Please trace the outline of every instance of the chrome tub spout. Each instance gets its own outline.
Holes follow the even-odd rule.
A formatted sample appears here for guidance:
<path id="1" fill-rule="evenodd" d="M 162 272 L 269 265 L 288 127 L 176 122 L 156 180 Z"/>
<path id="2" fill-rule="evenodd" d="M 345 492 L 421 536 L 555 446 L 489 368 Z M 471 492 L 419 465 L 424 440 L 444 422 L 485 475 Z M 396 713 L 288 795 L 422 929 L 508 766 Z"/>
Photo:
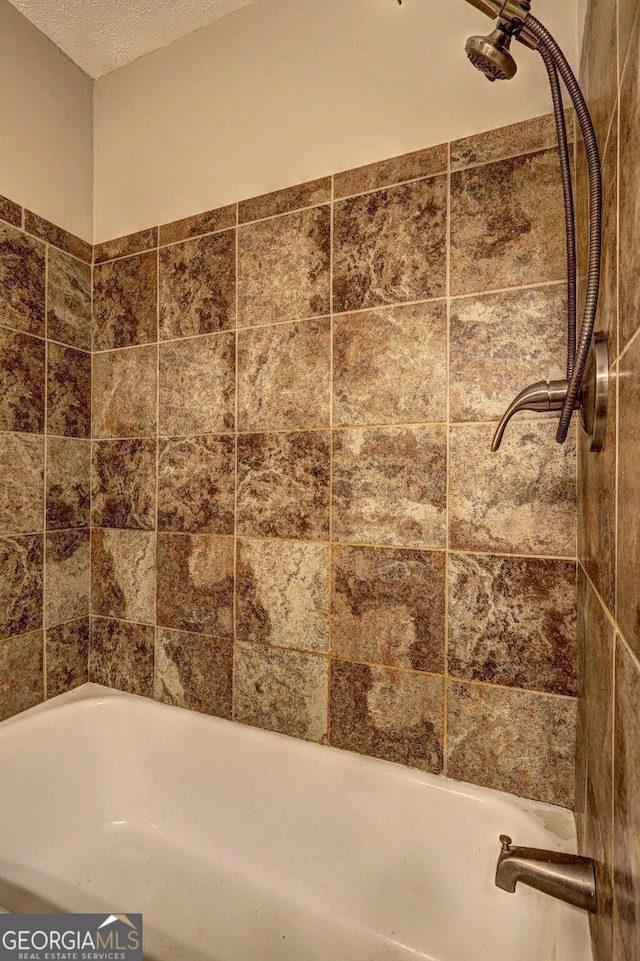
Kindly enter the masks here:
<path id="1" fill-rule="evenodd" d="M 595 914 L 597 904 L 595 870 L 594 861 L 589 858 L 533 848 L 513 846 L 510 837 L 502 835 L 500 839 L 502 843 L 502 848 L 498 859 L 495 882 L 497 886 L 510 893 L 514 894 L 518 881 L 551 896 Z"/>

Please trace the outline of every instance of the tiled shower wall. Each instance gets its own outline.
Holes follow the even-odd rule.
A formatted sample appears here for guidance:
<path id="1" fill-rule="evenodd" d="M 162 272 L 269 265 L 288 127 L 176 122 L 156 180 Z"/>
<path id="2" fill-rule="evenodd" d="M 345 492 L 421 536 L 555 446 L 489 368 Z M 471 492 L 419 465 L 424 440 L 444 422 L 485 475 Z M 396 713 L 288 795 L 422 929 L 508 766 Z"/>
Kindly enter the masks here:
<path id="1" fill-rule="evenodd" d="M 5 198 L 0 198 L 0 720 L 86 679 L 89 638 L 89 521 L 91 336 L 91 247 Z"/>
<path id="2" fill-rule="evenodd" d="M 597 860 L 601 909 L 592 922 L 595 961 L 638 961 L 640 955 L 640 476 L 638 468 L 640 449 L 640 303 L 638 279 L 640 275 L 640 4 L 634 0 L 591 0 L 588 11 L 581 77 L 593 113 L 603 157 L 605 213 L 602 298 L 597 328 L 608 332 L 613 394 L 604 452 L 590 455 L 582 443 L 579 454 L 579 638 L 580 690 L 578 735 L 577 806 L 581 850 Z M 578 153 L 578 185 L 583 208 L 586 204 L 587 182 L 583 151 Z M 587 258 L 583 237 L 582 264 Z"/>
<path id="3" fill-rule="evenodd" d="M 572 805 L 574 788 L 576 579 L 575 448 L 555 445 L 555 421 L 531 418 L 514 421 L 499 454 L 489 452 L 495 422 L 515 393 L 533 380 L 563 376 L 565 269 L 562 202 L 553 124 L 548 117 L 239 203 L 98 246 L 94 266 L 91 679 L 175 704 L 540 799 Z"/>

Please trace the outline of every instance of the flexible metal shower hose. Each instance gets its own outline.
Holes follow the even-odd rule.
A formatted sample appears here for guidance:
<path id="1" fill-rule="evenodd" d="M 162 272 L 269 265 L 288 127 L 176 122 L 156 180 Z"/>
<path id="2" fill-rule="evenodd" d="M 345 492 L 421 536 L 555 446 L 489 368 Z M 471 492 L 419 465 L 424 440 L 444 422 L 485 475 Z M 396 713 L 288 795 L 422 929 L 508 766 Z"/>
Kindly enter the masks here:
<path id="1" fill-rule="evenodd" d="M 602 237 L 602 178 L 598 145 L 590 113 L 579 85 L 567 60 L 558 44 L 548 30 L 530 13 L 525 20 L 525 27 L 539 41 L 539 49 L 546 63 L 548 57 L 561 76 L 573 103 L 584 140 L 589 173 L 590 198 L 589 261 L 585 306 L 573 369 L 556 436 L 558 443 L 565 442 L 580 390 L 594 332 L 599 296 Z M 554 94 L 554 109 L 557 118 L 556 98 Z"/>

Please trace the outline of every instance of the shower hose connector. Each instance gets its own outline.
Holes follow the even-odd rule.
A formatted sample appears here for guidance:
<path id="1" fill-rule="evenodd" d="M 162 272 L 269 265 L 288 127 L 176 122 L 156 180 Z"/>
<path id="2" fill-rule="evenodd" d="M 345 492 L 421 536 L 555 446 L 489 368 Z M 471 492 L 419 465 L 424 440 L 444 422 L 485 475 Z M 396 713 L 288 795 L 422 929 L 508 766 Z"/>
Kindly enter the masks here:
<path id="1" fill-rule="evenodd" d="M 525 410 L 539 412 L 545 412 L 562 411 L 569 387 L 569 379 L 554 381 L 540 381 L 527 387 L 517 395 L 504 414 L 495 433 L 491 448 L 494 453 L 499 449 L 508 423 L 517 412 Z M 582 400 L 579 396 L 574 406 L 577 411 L 582 405 Z"/>

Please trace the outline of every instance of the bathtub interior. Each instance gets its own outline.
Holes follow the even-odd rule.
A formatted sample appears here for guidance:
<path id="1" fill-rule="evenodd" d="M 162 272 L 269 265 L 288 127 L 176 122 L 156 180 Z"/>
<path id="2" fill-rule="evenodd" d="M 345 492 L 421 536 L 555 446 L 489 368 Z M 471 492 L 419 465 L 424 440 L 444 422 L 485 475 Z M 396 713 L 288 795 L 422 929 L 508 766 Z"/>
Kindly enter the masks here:
<path id="1" fill-rule="evenodd" d="M 160 959 L 187 957 L 192 961 L 313 961 L 417 958 L 452 961 L 583 961 L 590 957 L 586 917 L 521 885 L 515 897 L 496 889 L 493 882 L 500 833 L 509 833 L 517 843 L 574 852 L 575 828 L 570 812 L 420 773 L 401 767 L 203 716 L 89 684 L 0 725 L 0 757 L 5 783 L 1 808 L 0 904 L 11 911 L 110 911 L 144 913 L 146 956 Z"/>

